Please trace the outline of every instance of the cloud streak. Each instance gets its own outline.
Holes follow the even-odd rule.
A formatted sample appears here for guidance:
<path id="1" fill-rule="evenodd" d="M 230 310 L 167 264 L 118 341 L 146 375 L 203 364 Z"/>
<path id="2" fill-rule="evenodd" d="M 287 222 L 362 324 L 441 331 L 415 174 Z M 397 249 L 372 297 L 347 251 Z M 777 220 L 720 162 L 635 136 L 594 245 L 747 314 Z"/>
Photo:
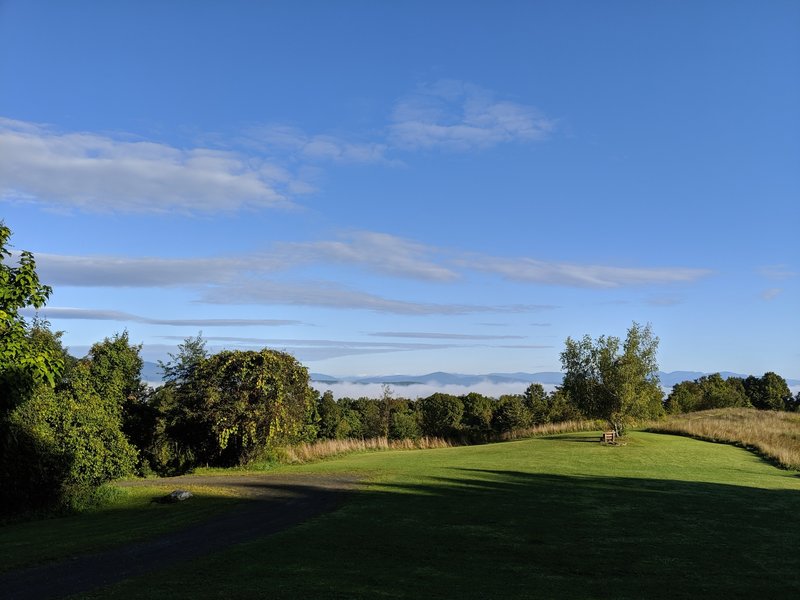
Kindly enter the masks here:
<path id="1" fill-rule="evenodd" d="M 710 270 L 706 269 L 675 267 L 623 267 L 599 265 L 583 265 L 571 263 L 542 261 L 531 258 L 504 258 L 473 254 L 456 261 L 459 266 L 498 275 L 506 279 L 522 282 L 585 288 L 614 288 L 655 284 L 668 284 L 692 282 L 711 274 Z"/>
<path id="2" fill-rule="evenodd" d="M 268 152 L 277 152 L 283 156 L 290 154 L 310 162 L 328 162 L 361 164 L 394 162 L 386 158 L 387 144 L 379 142 L 355 142 L 333 135 L 309 134 L 296 127 L 274 124 L 255 127 L 248 131 L 247 138 L 249 142 Z"/>
<path id="3" fill-rule="evenodd" d="M 449 304 L 426 303 L 392 299 L 353 289 L 331 282 L 319 282 L 291 283 L 259 280 L 212 288 L 204 291 L 200 301 L 213 304 L 252 305 L 297 305 L 327 308 L 364 310 L 381 313 L 409 315 L 458 315 L 476 313 L 526 313 L 556 308 L 549 305 L 536 305 L 524 304 L 491 306 L 483 305 Z"/>
<path id="4" fill-rule="evenodd" d="M 292 205 L 286 190 L 300 187 L 286 171 L 264 161 L 230 152 L 204 148 L 184 149 L 154 142 L 124 140 L 94 133 L 61 133 L 46 126 L 0 118 L 0 199 L 33 202 L 91 212 L 118 211 L 133 213 L 206 212 L 216 213 L 250 209 L 286 207 Z"/>
<path id="5" fill-rule="evenodd" d="M 443 80 L 433 84 L 420 86 L 416 91 L 397 102 L 393 112 L 389 138 L 393 145 L 406 150 L 440 148 L 448 150 L 463 151 L 483 149 L 503 143 L 539 141 L 545 138 L 555 129 L 555 122 L 545 117 L 534 107 L 507 101 L 496 100 L 490 92 L 474 85 L 459 81 Z"/>
<path id="6" fill-rule="evenodd" d="M 460 340 L 497 340 L 520 339 L 525 339 L 525 336 L 511 335 L 481 335 L 427 332 L 375 332 L 367 335 L 378 337 L 408 338 L 421 339 L 437 339 Z"/>
<path id="7" fill-rule="evenodd" d="M 273 319 L 162 319 L 145 317 L 125 312 L 112 310 L 50 307 L 45 307 L 37 312 L 46 319 L 85 320 L 96 320 L 109 321 L 132 322 L 156 325 L 177 326 L 210 327 L 245 326 L 267 326 L 271 327 L 295 325 L 302 325 L 302 321 Z M 27 309 L 22 312 L 27 315 L 37 314 L 36 310 Z"/>
<path id="8" fill-rule="evenodd" d="M 452 269 L 437 263 L 432 258 L 439 250 L 429 246 L 385 233 L 363 231 L 351 232 L 348 237 L 339 241 L 324 241 L 300 243 L 284 243 L 277 246 L 276 251 L 287 260 L 302 263 L 334 263 L 364 267 L 372 271 L 386 275 L 433 281 L 453 281 L 461 276 Z"/>

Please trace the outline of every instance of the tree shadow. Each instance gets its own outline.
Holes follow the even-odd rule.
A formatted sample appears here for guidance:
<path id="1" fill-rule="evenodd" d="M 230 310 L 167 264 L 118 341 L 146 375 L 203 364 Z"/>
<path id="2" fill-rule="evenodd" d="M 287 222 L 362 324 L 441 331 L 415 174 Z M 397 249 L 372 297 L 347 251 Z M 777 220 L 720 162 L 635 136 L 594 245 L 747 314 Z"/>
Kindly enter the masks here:
<path id="1" fill-rule="evenodd" d="M 94 585 L 107 585 L 126 577 L 140 577 L 112 589 L 120 597 L 163 596 L 365 598 L 383 597 L 468 598 L 590 598 L 611 595 L 617 598 L 706 597 L 796 597 L 800 589 L 800 554 L 794 551 L 800 531 L 800 491 L 660 479 L 555 475 L 512 470 L 452 467 L 437 476 L 371 484 L 350 479 L 349 484 L 277 477 L 245 478 L 240 483 L 254 491 L 233 510 L 205 524 L 168 536 L 170 551 L 153 560 L 154 545 L 166 543 L 163 539 L 104 557 L 104 562 L 84 565 L 71 560 L 71 571 L 112 573 Z M 131 570 L 141 560 L 144 567 Z"/>

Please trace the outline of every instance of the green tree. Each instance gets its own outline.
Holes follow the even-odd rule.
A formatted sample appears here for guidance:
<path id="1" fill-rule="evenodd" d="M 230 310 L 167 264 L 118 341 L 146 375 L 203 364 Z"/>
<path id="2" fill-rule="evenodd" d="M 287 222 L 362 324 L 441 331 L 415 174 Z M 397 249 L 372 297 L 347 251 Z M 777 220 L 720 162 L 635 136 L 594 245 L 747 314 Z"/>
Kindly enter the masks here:
<path id="1" fill-rule="evenodd" d="M 307 369 L 301 365 L 289 354 L 268 349 L 259 351 L 223 351 L 204 360 L 195 371 L 197 397 L 190 398 L 189 425 L 200 429 L 204 438 L 195 455 L 199 460 L 221 465 L 244 464 L 260 455 L 272 445 L 278 443 L 291 443 L 308 439 L 310 416 L 315 413 L 314 392 L 310 387 Z"/>
<path id="2" fill-rule="evenodd" d="M 435 393 L 430 396 L 418 401 L 421 418 L 421 426 L 423 435 L 445 437 L 454 435 L 459 429 L 464 409 L 461 399 L 453 395 L 442 393 Z"/>
<path id="3" fill-rule="evenodd" d="M 741 378 L 733 377 L 725 379 L 718 373 L 705 375 L 693 381 L 680 382 L 673 387 L 666 401 L 665 406 L 667 412 L 673 414 L 720 408 L 737 407 L 749 407 L 751 404 L 745 391 L 745 382 Z"/>
<path id="4" fill-rule="evenodd" d="M 419 416 L 414 407 L 409 401 L 398 401 L 398 399 L 394 399 L 395 404 L 391 412 L 388 438 L 397 440 L 406 439 L 418 439 L 421 435 L 421 430 L 419 422 Z"/>
<path id="5" fill-rule="evenodd" d="M 785 379 L 773 372 L 768 372 L 759 378 L 752 376 L 747 377 L 743 383 L 745 392 L 751 404 L 756 408 L 764 410 L 787 410 L 791 405 L 792 396 L 788 385 Z"/>
<path id="6" fill-rule="evenodd" d="M 499 398 L 493 421 L 493 428 L 499 433 L 504 433 L 529 426 L 531 422 L 531 414 L 525 402 L 524 396 L 517 394 L 510 394 L 508 395 L 503 395 Z"/>
<path id="7" fill-rule="evenodd" d="M 565 374 L 562 389 L 581 412 L 589 418 L 600 418 L 606 420 L 618 435 L 622 435 L 629 424 L 637 419 L 652 418 L 662 414 L 662 393 L 659 382 L 656 356 L 659 339 L 653 335 L 650 325 L 643 327 L 634 322 L 628 331 L 624 344 L 620 345 L 620 340 L 612 336 L 602 336 L 593 341 L 588 335 L 577 341 L 568 337 L 565 343 L 565 349 L 561 354 L 562 367 Z"/>
<path id="8" fill-rule="evenodd" d="M 79 507 L 88 504 L 98 486 L 115 478 L 132 473 L 137 454 L 122 432 L 119 408 L 100 396 L 96 389 L 88 361 L 68 361 L 71 365 L 53 387 L 46 383 L 38 383 L 25 398 L 7 413 L 5 420 L 7 434 L 0 466 L 0 495 L 5 505 L 13 509 L 47 507 Z M 49 331 L 45 322 L 37 321 L 30 334 L 32 346 L 67 357 L 60 342 L 60 333 Z"/>
<path id="9" fill-rule="evenodd" d="M 476 392 L 472 392 L 461 397 L 464 408 L 464 412 L 462 418 L 462 425 L 473 432 L 479 434 L 486 435 L 491 432 L 492 422 L 496 403 L 490 398 Z"/>
<path id="10" fill-rule="evenodd" d="M 551 393 L 547 393 L 541 384 L 533 383 L 524 392 L 524 402 L 530 414 L 530 421 L 532 425 L 538 425 L 580 418 L 580 412 L 571 404 L 563 391 L 557 390 Z"/>
<path id="11" fill-rule="evenodd" d="M 12 255 L 8 247 L 11 230 L 0 220 L 0 396 L 0 414 L 38 383 L 55 384 L 64 367 L 63 355 L 36 346 L 34 337 L 30 335 L 31 327 L 20 313 L 23 308 L 31 307 L 38 309 L 44 306 L 52 291 L 50 287 L 40 283 L 33 255 L 27 251 L 20 252 L 17 266 L 7 262 Z"/>
<path id="12" fill-rule="evenodd" d="M 322 395 L 318 403 L 317 411 L 320 417 L 318 435 L 321 439 L 336 439 L 342 417 L 342 409 L 339 404 L 335 401 L 332 391 L 326 390 Z"/>

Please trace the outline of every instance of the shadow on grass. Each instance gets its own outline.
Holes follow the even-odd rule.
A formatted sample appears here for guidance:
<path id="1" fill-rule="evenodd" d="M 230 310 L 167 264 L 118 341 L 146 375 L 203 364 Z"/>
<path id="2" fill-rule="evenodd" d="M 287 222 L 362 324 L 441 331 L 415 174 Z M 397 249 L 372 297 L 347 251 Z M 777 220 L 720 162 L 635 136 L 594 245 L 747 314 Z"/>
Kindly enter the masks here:
<path id="1" fill-rule="evenodd" d="M 427 477 L 420 480 L 340 487 L 266 478 L 246 482 L 255 495 L 234 511 L 160 540 L 72 562 L 63 578 L 72 572 L 73 587 L 51 587 L 56 594 L 81 592 L 129 577 L 147 576 L 116 586 L 107 594 L 126 598 L 196 597 L 279 598 L 422 598 L 583 598 L 738 597 L 796 597 L 800 590 L 800 554 L 795 551 L 800 534 L 800 492 L 693 482 L 589 476 L 581 477 L 474 468 L 451 468 L 452 476 Z M 288 531 L 283 530 L 339 506 L 345 492 L 350 496 L 343 509 Z"/>
<path id="2" fill-rule="evenodd" d="M 212 595 L 246 597 L 456 597 L 463 598 L 514 597 L 582 598 L 607 595 L 612 589 L 615 597 L 734 597 L 757 593 L 764 597 L 793 597 L 800 589 L 800 558 L 793 552 L 800 529 L 800 492 L 664 480 L 532 474 L 518 471 L 461 468 L 449 476 L 358 489 L 345 509 L 292 532 L 234 549 L 159 578 L 149 578 L 146 593 L 127 585 L 122 596 L 160 597 L 165 594 L 187 597 L 204 590 Z M 305 494 L 301 486 L 295 486 L 292 493 Z"/>

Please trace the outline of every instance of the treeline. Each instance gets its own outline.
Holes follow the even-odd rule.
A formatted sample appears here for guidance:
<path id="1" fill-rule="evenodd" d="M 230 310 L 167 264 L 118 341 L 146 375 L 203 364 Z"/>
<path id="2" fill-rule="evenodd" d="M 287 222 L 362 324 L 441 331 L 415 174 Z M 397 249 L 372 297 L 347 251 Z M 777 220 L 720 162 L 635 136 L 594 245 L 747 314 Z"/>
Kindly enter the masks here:
<path id="1" fill-rule="evenodd" d="M 767 372 L 761 377 L 749 376 L 745 378 L 739 377 L 723 378 L 719 373 L 703 376 L 693 381 L 687 381 L 676 384 L 665 402 L 666 413 L 675 414 L 720 408 L 754 408 L 762 410 L 800 411 L 800 391 L 793 397 L 785 379 L 773 372 Z"/>
<path id="2" fill-rule="evenodd" d="M 799 410 L 800 394 L 792 398 L 785 380 L 773 373 L 742 379 L 713 375 L 676 385 L 665 403 L 658 380 L 656 356 L 658 341 L 649 326 L 632 325 L 624 341 L 612 336 L 567 338 L 561 360 L 565 377 L 561 387 L 548 394 L 540 384 L 531 384 L 524 393 L 491 398 L 475 393 L 460 396 L 438 393 L 416 400 L 396 398 L 387 387 L 381 398 L 334 399 L 331 393 L 320 394 L 311 387 L 307 369 L 286 353 L 271 350 L 207 352 L 202 337 L 188 338 L 162 367 L 165 382 L 154 390 L 141 381 L 141 346 L 131 344 L 126 331 L 93 345 L 85 358 L 72 358 L 45 320 L 26 321 L 19 312 L 26 307 L 42 308 L 52 290 L 39 282 L 32 254 L 22 251 L 16 266 L 5 264 L 10 230 L 0 221 L 0 512 L 59 507 L 79 507 L 95 502 L 102 483 L 131 474 L 179 474 L 201 465 L 228 466 L 246 464 L 280 446 L 321 439 L 442 437 L 461 444 L 494 440 L 512 431 L 545 424 L 584 418 L 605 420 L 618 434 L 634 423 L 672 413 L 733 406 L 747 406 L 775 410 Z"/>
<path id="3" fill-rule="evenodd" d="M 93 345 L 86 356 L 76 360 L 62 346 L 60 333 L 51 331 L 46 321 L 35 320 L 26 332 L 27 349 L 60 366 L 53 381 L 32 379 L 24 368 L 0 370 L 0 388 L 3 393 L 0 433 L 2 444 L 0 463 L 0 498 L 5 508 L 14 510 L 56 506 L 79 507 L 95 501 L 95 492 L 103 482 L 130 475 L 172 475 L 186 472 L 198 466 L 239 466 L 265 456 L 277 446 L 327 439 L 369 438 L 414 439 L 424 436 L 445 438 L 458 443 L 477 443 L 492 440 L 511 430 L 577 418 L 581 415 L 560 390 L 548 394 L 540 384 L 532 384 L 521 394 L 492 398 L 475 393 L 458 396 L 438 392 L 418 401 L 395 397 L 387 387 L 381 398 L 344 398 L 336 401 L 330 391 L 323 394 L 311 388 L 307 369 L 286 353 L 271 350 L 207 352 L 202 337 L 186 339 L 169 361 L 161 364 L 165 383 L 154 389 L 141 382 L 141 346 L 131 344 L 126 331 Z"/>

